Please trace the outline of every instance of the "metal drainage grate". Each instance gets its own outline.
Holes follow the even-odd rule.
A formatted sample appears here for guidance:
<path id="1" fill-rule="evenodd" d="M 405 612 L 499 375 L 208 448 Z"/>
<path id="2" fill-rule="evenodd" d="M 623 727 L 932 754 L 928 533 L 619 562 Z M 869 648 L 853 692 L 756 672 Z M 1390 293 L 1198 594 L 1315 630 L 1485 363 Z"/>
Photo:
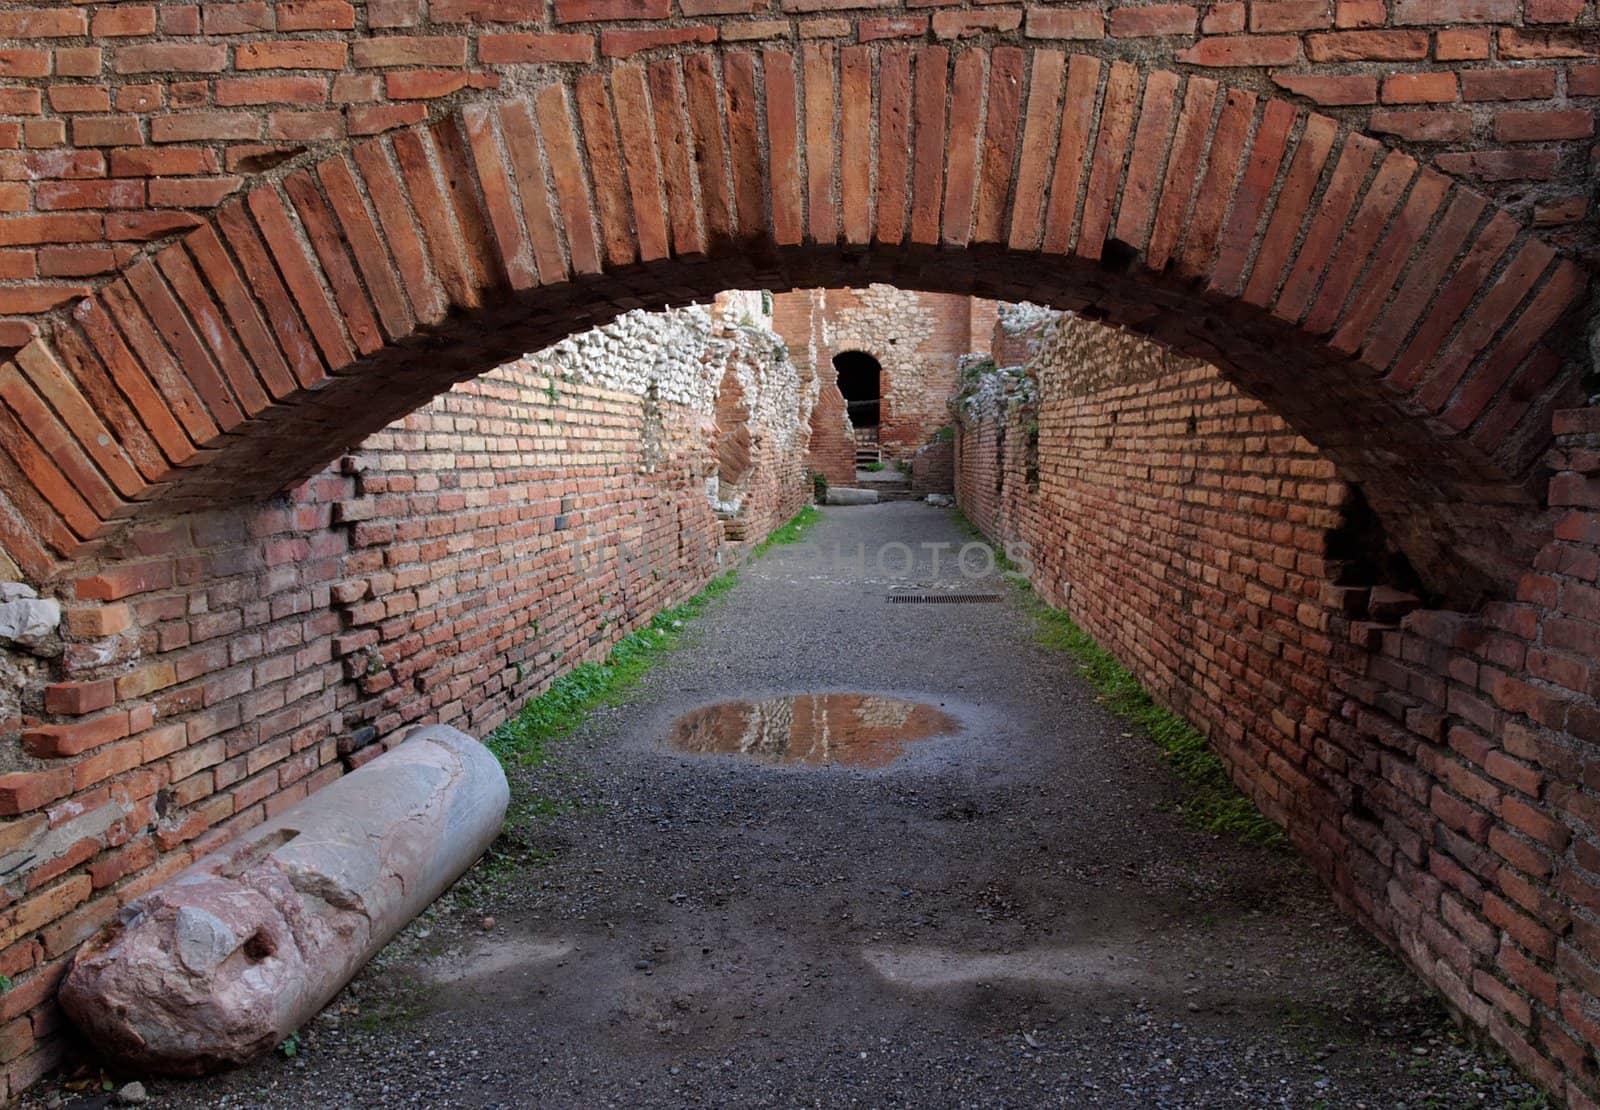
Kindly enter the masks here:
<path id="1" fill-rule="evenodd" d="M 1002 601 L 1002 594 L 967 594 L 959 593 L 935 594 L 902 592 L 887 594 L 887 601 L 891 603 L 944 604 L 992 603 Z"/>

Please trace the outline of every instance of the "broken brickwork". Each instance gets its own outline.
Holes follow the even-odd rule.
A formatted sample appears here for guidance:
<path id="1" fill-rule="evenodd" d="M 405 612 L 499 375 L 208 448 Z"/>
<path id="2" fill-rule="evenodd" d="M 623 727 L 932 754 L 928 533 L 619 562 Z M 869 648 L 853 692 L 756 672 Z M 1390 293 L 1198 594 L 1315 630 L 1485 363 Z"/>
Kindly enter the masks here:
<path id="1" fill-rule="evenodd" d="M 693 594 L 810 497 L 802 463 L 811 396 L 772 332 L 699 307 L 653 318 L 639 313 L 461 385 L 375 435 L 279 499 L 141 524 L 81 578 L 58 627 L 17 632 L 0 657 L 0 673 L 21 680 L 5 713 L 0 784 L 0 969 L 15 985 L 0 996 L 0 1038 L 14 1091 L 60 1059 L 66 1041 L 52 996 L 74 947 L 130 900 L 237 833 L 276 814 L 427 722 L 449 723 L 480 738 L 576 662 L 602 657 L 624 635 Z M 716 411 L 721 390 L 739 388 L 745 460 L 738 511 L 718 511 Z"/>

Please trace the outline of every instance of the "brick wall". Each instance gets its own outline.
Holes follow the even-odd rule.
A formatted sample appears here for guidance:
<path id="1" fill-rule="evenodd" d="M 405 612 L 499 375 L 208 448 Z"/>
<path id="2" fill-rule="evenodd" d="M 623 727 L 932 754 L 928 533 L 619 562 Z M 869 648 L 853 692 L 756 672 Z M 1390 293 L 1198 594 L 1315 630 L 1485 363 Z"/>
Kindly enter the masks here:
<path id="1" fill-rule="evenodd" d="M 1026 376 L 1005 375 L 965 405 L 958 436 L 958 502 L 990 536 L 1029 544 L 1036 587 L 1134 670 L 1157 698 L 1198 725 L 1263 812 L 1281 823 L 1349 910 L 1390 943 L 1477 1028 L 1487 1031 L 1531 1075 L 1578 1106 L 1594 1106 L 1600 1023 L 1600 783 L 1590 749 L 1600 734 L 1600 423 L 1592 409 L 1560 416 L 1550 500 L 1563 517 L 1515 597 L 1465 613 L 1430 609 L 1410 591 L 1416 580 L 1359 495 L 1313 447 L 1205 364 L 1179 358 L 1126 335 L 1068 319 L 1045 340 Z M 1038 425 L 1037 483 L 1029 482 L 1028 432 Z"/>
<path id="2" fill-rule="evenodd" d="M 28 318 L 42 332 L 0 364 L 0 529 L 8 556 L 36 583 L 103 545 L 126 521 L 273 495 L 450 385 L 626 308 L 677 303 L 724 288 L 863 288 L 875 281 L 1046 302 L 1121 324 L 1225 368 L 1333 459 L 1407 543 L 1428 579 L 1463 605 L 1507 588 L 1538 549 L 1537 464 L 1549 444 L 1550 413 L 1576 403 L 1587 361 L 1579 334 L 1588 273 L 1490 198 L 1291 101 L 1158 65 L 986 40 L 947 46 L 784 44 L 609 62 L 599 69 L 535 68 L 493 94 L 479 89 L 428 120 L 305 156 L 250 181 L 248 191 L 128 265 L 69 309 Z M 20 234 L 51 225 L 22 219 L 5 223 Z"/>
<path id="3" fill-rule="evenodd" d="M 954 492 L 954 440 L 932 442 L 919 449 L 910 456 L 911 467 L 910 478 L 912 491 L 919 494 L 939 493 L 949 494 Z"/>
<path id="4" fill-rule="evenodd" d="M 1462 607 L 1533 591 L 1539 622 L 1516 633 L 1562 641 L 1543 559 L 1578 559 L 1546 541 L 1590 542 L 1541 503 L 1553 413 L 1579 401 L 1594 220 L 1579 223 L 1592 170 L 1596 58 L 1586 3 L 1217 4 L 1210 7 L 843 9 L 809 0 L 702 18 L 703 5 L 559 0 L 553 13 L 525 4 L 298 2 L 9 6 L 0 17 L 0 345 L 37 337 L 0 363 L 0 571 L 71 591 L 77 559 L 110 557 L 82 599 L 145 588 L 126 522 L 270 498 L 449 386 L 619 312 L 739 288 L 863 287 L 875 281 L 1052 303 L 1111 320 L 1216 364 L 1305 436 L 1361 490 L 1430 586 Z M 1473 670 L 1500 712 L 1527 715 L 1509 675 L 1556 695 L 1563 730 L 1586 694 L 1577 673 L 1529 653 L 1527 666 Z M 1410 111 L 1436 134 L 1407 138 L 1384 131 L 1384 115 Z"/>
<path id="5" fill-rule="evenodd" d="M 770 331 L 729 328 L 694 317 L 687 323 L 635 322 L 480 376 L 368 439 L 332 467 L 272 502 L 143 524 L 79 578 L 51 659 L 0 651 L 0 671 L 26 678 L 0 727 L 0 972 L 15 982 L 0 998 L 0 1098 L 19 1091 L 60 1059 L 69 1041 L 51 998 L 73 948 L 127 902 L 240 830 L 257 824 L 400 739 L 406 726 L 439 720 L 481 736 L 577 661 L 603 656 L 620 637 L 696 591 L 744 548 L 725 541 L 731 523 L 747 546 L 798 509 L 810 493 L 800 461 L 810 397 L 791 363 L 774 357 Z M 744 445 L 739 512 L 718 514 L 708 491 L 726 437 L 738 431 Z M 635 369 L 593 352 L 615 342 L 645 365 L 646 385 Z M 739 406 L 715 429 L 716 392 L 738 388 Z M 636 385 L 632 390 L 568 379 L 583 377 Z"/>
<path id="6" fill-rule="evenodd" d="M 17 318 L 8 335 L 21 333 L 27 315 L 66 301 L 121 264 L 138 245 L 189 225 L 264 167 L 428 118 L 437 106 L 516 87 L 530 73 L 716 47 L 759 48 L 801 40 L 825 46 L 1028 41 L 1213 76 L 1228 84 L 1296 99 L 1502 198 L 1518 216 L 1585 250 L 1595 246 L 1587 180 L 1594 167 L 1593 123 L 1600 76 L 1592 0 L 1268 0 L 1140 5 L 1105 2 L 1064 10 L 1007 3 L 927 11 L 914 4 L 874 4 L 861 11 L 840 0 L 754 0 L 734 6 L 665 0 L 620 6 L 608 0 L 563 0 L 552 13 L 532 0 L 488 4 L 450 0 L 242 0 L 238 2 L 93 4 L 30 0 L 0 17 L 0 312 Z"/>
<path id="7" fill-rule="evenodd" d="M 881 366 L 880 446 L 885 461 L 910 456 L 949 421 L 946 403 L 957 387 L 957 358 L 986 342 L 992 331 L 993 305 L 981 299 L 874 285 L 865 288 L 816 290 L 778 294 L 774 326 L 795 350 L 804 350 L 825 388 L 837 382 L 831 359 L 842 352 L 857 351 L 873 356 Z M 837 484 L 854 484 L 854 461 L 845 469 L 839 433 L 832 417 L 830 395 L 819 405 L 818 424 L 813 426 L 813 465 Z"/>
<path id="8" fill-rule="evenodd" d="M 818 384 L 818 397 L 811 416 L 806 467 L 810 472 L 822 475 L 831 486 L 849 487 L 855 485 L 855 441 L 844 400 L 831 365 L 831 355 L 827 353 L 822 324 L 825 292 L 821 288 L 780 294 L 773 298 L 772 328 L 784 339 L 791 356 Z"/>

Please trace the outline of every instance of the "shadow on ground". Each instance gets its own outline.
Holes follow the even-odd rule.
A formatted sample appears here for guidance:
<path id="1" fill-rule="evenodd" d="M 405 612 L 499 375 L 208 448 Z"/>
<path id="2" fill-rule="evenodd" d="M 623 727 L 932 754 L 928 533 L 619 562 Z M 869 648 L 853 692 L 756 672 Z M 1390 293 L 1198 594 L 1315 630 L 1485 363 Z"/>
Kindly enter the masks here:
<path id="1" fill-rule="evenodd" d="M 520 817 L 491 856 L 384 954 L 301 1035 L 298 1053 L 205 1081 L 151 1083 L 151 1094 L 167 1106 L 1255 1106 L 1539 1105 L 1505 1064 L 1465 1046 L 1425 988 L 1341 915 L 1294 856 L 1200 833 L 1172 812 L 1179 790 L 1148 740 L 1105 711 L 1065 657 L 1037 646 L 1018 604 L 888 604 L 891 588 L 1005 593 L 998 578 L 964 579 L 951 556 L 966 539 L 945 512 L 912 502 L 829 511 L 806 545 L 773 549 L 695 623 L 684 644 L 619 706 L 594 713 L 546 765 L 514 774 Z M 816 692 L 862 692 L 929 703 L 960 722 L 880 769 L 790 766 L 671 750 L 663 741 L 676 717 L 717 700 Z M 914 567 L 894 548 L 880 565 L 874 550 L 895 542 L 919 555 Z M 927 543 L 948 543 L 935 573 Z"/>

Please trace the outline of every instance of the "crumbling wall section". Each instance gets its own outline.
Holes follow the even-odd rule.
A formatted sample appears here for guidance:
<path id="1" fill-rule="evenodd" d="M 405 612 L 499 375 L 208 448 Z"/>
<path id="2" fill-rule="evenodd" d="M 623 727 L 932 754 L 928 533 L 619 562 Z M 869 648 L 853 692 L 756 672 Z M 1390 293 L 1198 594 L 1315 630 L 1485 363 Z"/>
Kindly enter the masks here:
<path id="1" fill-rule="evenodd" d="M 908 456 L 927 442 L 948 420 L 946 403 L 957 387 L 956 361 L 972 348 L 970 297 L 925 293 L 875 283 L 862 289 L 827 290 L 822 336 L 829 358 L 846 351 L 860 351 L 875 357 L 882 368 L 879 442 L 885 461 Z"/>
<path id="2" fill-rule="evenodd" d="M 448 723 L 480 737 L 576 662 L 597 657 L 657 612 L 690 596 L 809 496 L 802 463 L 815 387 L 786 357 L 781 341 L 758 321 L 730 322 L 713 310 L 695 308 L 660 316 L 630 312 L 610 325 L 466 382 L 359 444 L 338 463 L 271 502 L 141 523 L 96 565 L 80 568 L 75 596 L 60 599 L 59 627 L 23 627 L 22 608 L 56 609 L 12 582 L 0 586 L 0 942 L 0 1063 L 8 1091 L 19 1091 L 62 1058 L 66 1043 L 53 995 L 75 947 L 129 902 L 239 832 L 256 826 L 378 753 L 415 723 Z M 739 543 L 729 543 L 714 500 L 716 391 L 727 377 L 739 383 L 751 447 Z"/>
<path id="3" fill-rule="evenodd" d="M 783 337 L 792 359 L 801 372 L 815 381 L 816 401 L 811 414 L 806 465 L 809 471 L 832 486 L 850 486 L 855 483 L 856 443 L 844 400 L 823 339 L 823 319 L 826 297 L 825 290 L 815 289 L 778 294 L 773 297 L 772 327 Z"/>

